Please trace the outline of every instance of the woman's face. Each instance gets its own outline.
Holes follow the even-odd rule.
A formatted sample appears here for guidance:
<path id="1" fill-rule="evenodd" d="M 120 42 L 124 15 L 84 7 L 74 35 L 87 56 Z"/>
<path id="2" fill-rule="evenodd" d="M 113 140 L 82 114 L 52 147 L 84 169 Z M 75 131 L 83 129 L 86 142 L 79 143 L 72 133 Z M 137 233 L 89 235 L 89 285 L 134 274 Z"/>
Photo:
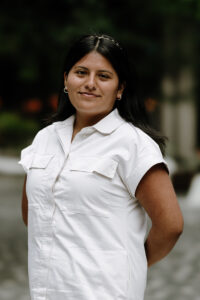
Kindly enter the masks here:
<path id="1" fill-rule="evenodd" d="M 105 115 L 109 113 L 113 108 L 116 98 L 120 98 L 123 91 L 123 87 L 119 87 L 119 81 L 118 76 L 116 72 L 113 68 L 109 61 L 103 56 L 97 52 L 93 51 L 86 55 L 77 62 L 71 69 L 67 75 L 65 74 L 64 84 L 68 91 L 68 95 L 70 100 L 72 104 L 75 108 L 78 113 L 90 116 L 101 115 Z"/>

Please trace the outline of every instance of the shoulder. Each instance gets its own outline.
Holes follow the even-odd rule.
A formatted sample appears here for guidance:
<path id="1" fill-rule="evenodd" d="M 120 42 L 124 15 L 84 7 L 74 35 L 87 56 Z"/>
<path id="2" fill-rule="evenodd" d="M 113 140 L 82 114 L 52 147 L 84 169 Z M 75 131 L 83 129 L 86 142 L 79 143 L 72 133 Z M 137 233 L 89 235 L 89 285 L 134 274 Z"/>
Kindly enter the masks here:
<path id="1" fill-rule="evenodd" d="M 147 134 L 137 127 L 130 123 L 126 122 L 119 128 L 120 132 L 120 136 L 123 136 L 124 138 L 120 140 L 120 149 L 122 154 L 120 157 L 120 163 L 118 169 L 121 177 L 125 183 L 131 195 L 135 196 L 135 192 L 138 185 L 140 181 L 144 175 L 149 170 L 155 165 L 163 163 L 167 170 L 167 166 L 159 147 L 157 143 Z"/>
<path id="2" fill-rule="evenodd" d="M 160 149 L 157 143 L 147 134 L 142 130 L 131 123 L 127 122 L 124 122 L 117 131 L 123 141 L 127 146 L 133 148 L 131 147 L 142 149 L 147 148 L 151 148 L 157 150 L 159 150 Z"/>
<path id="3" fill-rule="evenodd" d="M 54 123 L 52 124 L 47 126 L 38 131 L 34 137 L 32 143 L 33 146 L 37 146 L 37 144 L 42 143 L 44 143 L 51 135 L 52 137 L 55 131 L 55 125 Z"/>
<path id="4" fill-rule="evenodd" d="M 39 130 L 35 136 L 35 138 L 44 138 L 45 136 L 48 137 L 50 135 L 54 134 L 56 130 L 56 128 L 59 128 L 63 126 L 64 122 L 62 121 L 57 121 L 59 122 L 55 122 L 45 127 L 40 130 Z"/>
<path id="5" fill-rule="evenodd" d="M 44 137 L 44 136 L 49 134 L 52 130 L 53 129 L 52 126 L 54 124 L 50 125 L 49 125 L 39 130 L 36 134 L 34 138 L 34 140 L 40 138 Z"/>

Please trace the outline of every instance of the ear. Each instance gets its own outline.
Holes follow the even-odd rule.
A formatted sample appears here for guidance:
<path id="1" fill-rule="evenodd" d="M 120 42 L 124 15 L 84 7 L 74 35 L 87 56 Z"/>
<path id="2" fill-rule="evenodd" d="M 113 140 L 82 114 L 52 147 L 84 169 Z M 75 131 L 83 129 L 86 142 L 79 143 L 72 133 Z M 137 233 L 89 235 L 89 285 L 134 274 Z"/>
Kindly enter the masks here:
<path id="1" fill-rule="evenodd" d="M 117 93 L 117 98 L 121 98 L 126 85 L 124 81 L 123 83 L 119 84 L 118 90 Z"/>
<path id="2" fill-rule="evenodd" d="M 65 85 L 67 81 L 67 77 L 68 77 L 65 71 L 64 73 L 64 85 Z"/>

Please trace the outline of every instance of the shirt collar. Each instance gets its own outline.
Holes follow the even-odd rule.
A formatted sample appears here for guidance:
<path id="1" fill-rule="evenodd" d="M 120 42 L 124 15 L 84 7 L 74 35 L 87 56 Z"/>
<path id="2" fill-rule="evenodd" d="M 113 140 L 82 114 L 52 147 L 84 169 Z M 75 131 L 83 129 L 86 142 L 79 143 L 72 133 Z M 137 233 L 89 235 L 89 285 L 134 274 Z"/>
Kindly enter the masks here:
<path id="1" fill-rule="evenodd" d="M 73 126 L 74 121 L 75 119 L 75 115 L 72 115 L 66 119 L 62 121 L 55 122 L 55 125 L 57 129 L 64 128 L 62 127 L 69 126 Z"/>
<path id="2" fill-rule="evenodd" d="M 102 119 L 91 127 L 95 128 L 98 131 L 102 133 L 103 134 L 109 134 L 111 133 L 118 128 L 121 124 L 125 122 L 125 120 L 120 116 L 117 108 L 116 108 L 112 111 Z"/>
<path id="3" fill-rule="evenodd" d="M 112 111 L 102 119 L 95 124 L 91 126 L 87 127 L 88 128 L 93 128 L 103 134 L 109 134 L 111 133 L 118 128 L 121 124 L 125 122 L 125 120 L 120 116 L 117 108 L 116 108 Z M 66 126 L 73 126 L 74 121 L 75 119 L 75 115 L 72 115 L 63 121 L 57 122 L 56 126 L 59 130 L 60 129 Z"/>

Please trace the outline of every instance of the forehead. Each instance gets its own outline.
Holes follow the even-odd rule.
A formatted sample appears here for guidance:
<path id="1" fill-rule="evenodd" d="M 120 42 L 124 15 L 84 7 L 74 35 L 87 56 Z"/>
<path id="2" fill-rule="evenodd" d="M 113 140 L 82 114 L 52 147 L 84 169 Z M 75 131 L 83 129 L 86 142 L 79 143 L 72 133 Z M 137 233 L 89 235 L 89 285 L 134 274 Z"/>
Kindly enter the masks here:
<path id="1" fill-rule="evenodd" d="M 88 69 L 93 68 L 99 70 L 108 70 L 114 72 L 116 72 L 115 71 L 110 62 L 104 56 L 99 53 L 95 51 L 92 51 L 83 57 L 77 62 L 75 63 L 74 67 L 78 67 L 80 66 L 88 68 Z"/>

